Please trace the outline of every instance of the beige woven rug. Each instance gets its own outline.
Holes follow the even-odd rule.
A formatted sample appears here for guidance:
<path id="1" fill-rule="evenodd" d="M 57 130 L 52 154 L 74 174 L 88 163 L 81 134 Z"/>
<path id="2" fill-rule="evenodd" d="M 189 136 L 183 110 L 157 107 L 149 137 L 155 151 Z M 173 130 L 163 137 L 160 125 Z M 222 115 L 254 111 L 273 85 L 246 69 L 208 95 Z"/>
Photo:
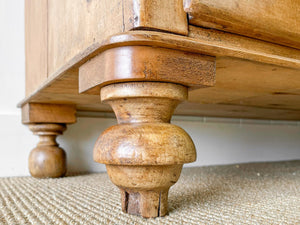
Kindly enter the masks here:
<path id="1" fill-rule="evenodd" d="M 291 161 L 289 162 L 263 163 L 205 167 L 184 169 L 180 179 L 176 185 L 172 187 L 169 196 L 169 215 L 163 218 L 145 219 L 135 216 L 128 215 L 121 212 L 118 189 L 112 185 L 106 173 L 74 176 L 58 179 L 48 179 L 40 180 L 29 177 L 7 178 L 0 178 L 0 224 L 122 224 L 294 224 L 300 224 L 300 161 Z"/>

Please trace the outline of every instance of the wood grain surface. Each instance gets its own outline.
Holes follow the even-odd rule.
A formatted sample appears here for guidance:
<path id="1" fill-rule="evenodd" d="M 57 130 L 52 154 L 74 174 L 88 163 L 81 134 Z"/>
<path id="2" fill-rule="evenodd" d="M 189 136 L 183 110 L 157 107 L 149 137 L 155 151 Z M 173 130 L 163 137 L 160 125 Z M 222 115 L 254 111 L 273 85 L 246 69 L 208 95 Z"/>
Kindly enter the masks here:
<path id="1" fill-rule="evenodd" d="M 123 46 L 128 46 L 141 45 L 162 47 L 215 56 L 228 56 L 276 65 L 287 67 L 300 69 L 300 55 L 299 50 L 244 37 L 237 35 L 194 27 L 190 27 L 190 37 L 185 37 L 157 32 L 149 31 L 134 31 L 114 36 L 113 36 L 102 42 L 97 42 L 89 49 L 76 55 L 62 67 L 51 75 L 43 84 L 30 95 L 20 102 L 19 106 L 26 104 L 29 101 L 34 101 L 38 95 L 42 94 L 42 90 L 49 88 L 49 87 L 54 88 L 63 80 L 69 81 L 71 75 L 78 72 L 78 67 L 107 49 Z M 48 95 L 49 99 L 53 97 Z"/>
<path id="2" fill-rule="evenodd" d="M 32 103 L 28 103 L 22 107 L 22 123 L 26 124 L 35 123 L 64 123 L 68 124 L 75 123 L 76 121 L 76 114 L 75 116 L 76 110 L 75 105 L 59 104 L 46 104 Z"/>
<path id="3" fill-rule="evenodd" d="M 118 125 L 110 127 L 102 133 L 96 142 L 94 149 L 94 161 L 106 164 L 108 173 L 112 182 L 120 188 L 121 192 L 122 210 L 127 213 L 140 215 L 147 218 L 152 217 L 164 216 L 168 211 L 168 191 L 171 186 L 176 183 L 180 175 L 183 164 L 195 161 L 196 157 L 195 147 L 189 135 L 182 129 L 169 123 L 175 108 L 179 103 L 187 98 L 187 88 L 181 85 L 169 83 L 153 82 L 129 82 L 108 85 L 101 89 L 101 100 L 106 103 L 110 104 L 114 111 L 118 120 Z"/>
<path id="4" fill-rule="evenodd" d="M 31 152 L 29 156 L 29 162 L 28 162 L 30 174 L 34 177 L 39 178 L 55 178 L 64 176 L 66 172 L 66 154 L 64 150 L 58 146 L 56 140 L 56 136 L 62 134 L 66 129 L 65 124 L 53 124 L 47 123 L 49 124 L 30 124 L 29 127 L 34 134 L 39 136 L 39 142 L 35 148 Z"/>
<path id="5" fill-rule="evenodd" d="M 222 30 L 247 36 L 293 47 L 300 49 L 300 2 L 296 0 L 250 0 L 252 1 L 244 0 L 184 0 L 184 9 L 189 15 L 189 23 L 193 25 Z"/>
<path id="6" fill-rule="evenodd" d="M 215 82 L 215 58 L 203 55 L 163 48 L 157 48 L 142 46 L 125 46 L 116 48 L 109 49 L 82 65 L 79 69 L 79 92 L 83 93 L 87 91 L 90 93 L 98 94 L 101 87 L 110 83 L 134 81 L 153 81 L 179 83 L 189 87 L 206 87 L 213 86 Z"/>
<path id="7" fill-rule="evenodd" d="M 38 89 L 41 85 L 47 78 L 48 72 L 47 63 L 48 57 L 47 53 L 48 45 L 48 33 L 47 29 L 48 23 L 48 0 L 26 0 L 24 4 L 25 4 L 25 56 L 26 92 L 26 96 L 29 96 L 34 90 Z"/>
<path id="8" fill-rule="evenodd" d="M 125 30 L 129 30 L 133 29 L 135 30 L 139 29 L 152 30 L 159 30 L 171 33 L 175 33 L 183 35 L 188 35 L 188 26 L 187 17 L 185 12 L 183 6 L 182 0 L 123 0 L 124 18 Z"/>
<path id="9" fill-rule="evenodd" d="M 188 30 L 186 15 L 183 9 L 181 0 L 136 0 L 132 1 L 126 0 L 110 0 L 92 1 L 80 0 L 76 1 L 70 0 L 48 0 L 48 40 L 49 44 L 48 49 L 48 75 L 50 76 L 63 66 L 70 60 L 78 54 L 81 54 L 98 43 L 102 42 L 111 35 L 116 34 L 134 29 L 167 30 L 167 31 L 186 35 Z"/>
<path id="10" fill-rule="evenodd" d="M 78 68 L 88 60 L 111 48 L 123 46 L 134 46 L 139 45 L 154 46 L 195 53 L 216 55 L 216 83 L 214 88 L 194 90 L 190 92 L 189 99 L 192 103 L 185 103 L 185 107 L 179 107 L 175 114 L 186 115 L 218 116 L 250 118 L 295 120 L 300 119 L 296 93 L 300 64 L 300 55 L 299 50 L 237 35 L 190 26 L 190 37 L 186 37 L 150 31 L 136 31 L 111 37 L 106 41 L 99 43 L 83 54 L 79 54 L 58 71 L 34 93 L 21 102 L 20 106 L 30 102 L 58 103 L 75 104 L 78 110 L 91 111 L 110 111 L 109 107 L 99 103 L 99 99 L 96 93 L 86 94 L 78 94 Z M 243 101 L 247 97 L 255 97 L 255 100 Z"/>
<path id="11" fill-rule="evenodd" d="M 78 54 L 83 54 L 91 48 L 100 43 L 111 35 L 134 30 L 157 30 L 175 33 L 183 35 L 187 35 L 188 31 L 188 25 L 186 15 L 183 9 L 182 0 L 150 0 L 110 0 L 92 1 L 80 0 L 76 1 L 70 0 L 29 0 L 25 2 L 25 25 L 26 47 L 26 95 L 31 94 L 46 81 L 47 77 L 51 77 L 66 64 Z"/>

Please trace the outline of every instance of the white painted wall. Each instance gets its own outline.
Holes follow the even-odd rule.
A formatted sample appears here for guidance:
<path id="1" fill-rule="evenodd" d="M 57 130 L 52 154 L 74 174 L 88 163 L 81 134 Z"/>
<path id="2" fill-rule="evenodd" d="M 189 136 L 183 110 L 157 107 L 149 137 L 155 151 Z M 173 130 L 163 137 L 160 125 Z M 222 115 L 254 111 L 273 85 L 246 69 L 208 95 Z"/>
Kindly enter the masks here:
<path id="1" fill-rule="evenodd" d="M 198 157 L 196 162 L 187 166 L 194 166 L 236 163 L 258 161 L 266 161 L 296 159 L 300 159 L 300 122 L 294 122 L 228 119 L 193 117 L 175 117 L 173 123 L 182 127 L 190 134 L 196 145 Z M 18 176 L 29 175 L 27 167 L 27 158 L 30 151 L 36 145 L 38 138 L 32 135 L 26 126 L 21 125 L 20 110 L 16 108 L 16 104 L 24 97 L 25 88 L 24 69 L 24 7 L 23 0 L 0 0 L 0 85 L 0 177 L 7 176 Z M 103 171 L 105 167 L 92 161 L 92 151 L 94 143 L 101 132 L 108 127 L 116 123 L 115 119 L 107 118 L 93 118 L 79 117 L 77 123 L 69 126 L 64 135 L 58 138 L 59 143 L 68 153 L 68 168 L 70 172 L 81 171 Z"/>
<path id="2" fill-rule="evenodd" d="M 188 118 L 175 116 L 172 123 L 180 126 L 188 132 L 194 141 L 197 151 L 197 161 L 185 166 L 195 166 L 219 164 L 225 164 L 258 161 L 270 161 L 294 159 L 300 159 L 300 127 L 297 122 L 287 123 L 278 121 L 254 120 L 244 120 L 196 117 Z M 59 140 L 63 148 L 67 150 L 69 159 L 69 170 L 74 171 L 91 171 L 95 172 L 106 169 L 104 165 L 93 162 L 92 155 L 93 146 L 100 133 L 110 126 L 116 124 L 115 119 L 103 118 L 85 118 L 79 117 L 77 123 L 69 126 L 69 128 L 64 135 Z"/>

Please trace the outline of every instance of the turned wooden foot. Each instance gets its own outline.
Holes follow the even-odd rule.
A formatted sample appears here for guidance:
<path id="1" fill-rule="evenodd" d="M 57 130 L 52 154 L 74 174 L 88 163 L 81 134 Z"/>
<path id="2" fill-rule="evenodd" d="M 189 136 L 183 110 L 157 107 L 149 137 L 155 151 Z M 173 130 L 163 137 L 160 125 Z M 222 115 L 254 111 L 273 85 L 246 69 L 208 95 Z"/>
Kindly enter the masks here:
<path id="1" fill-rule="evenodd" d="M 181 172 L 182 164 L 178 165 L 165 165 L 157 166 L 153 165 L 143 166 L 127 166 L 107 165 L 107 170 L 112 182 L 119 186 L 121 193 L 122 211 L 130 214 L 141 215 L 146 218 L 164 216 L 168 213 L 168 192 L 170 187 L 177 182 Z"/>
<path id="2" fill-rule="evenodd" d="M 96 143 L 94 150 L 94 161 L 106 164 L 107 171 L 112 182 L 120 188 L 121 192 L 122 210 L 127 213 L 139 215 L 147 218 L 167 215 L 168 210 L 168 191 L 171 186 L 176 183 L 180 175 L 183 164 L 195 161 L 196 157 L 196 153 L 194 145 L 190 137 L 184 130 L 177 126 L 170 124 L 170 120 L 174 110 L 179 103 L 187 98 L 187 88 L 181 85 L 170 83 L 148 82 L 130 82 L 126 83 L 112 84 L 101 88 L 101 100 L 111 105 L 116 115 L 119 124 L 108 129 L 101 134 Z"/>
<path id="3" fill-rule="evenodd" d="M 39 136 L 40 140 L 36 148 L 31 151 L 29 158 L 29 169 L 32 176 L 39 178 L 54 178 L 64 176 L 66 172 L 66 155 L 63 149 L 59 148 L 56 139 L 57 135 L 61 135 L 66 128 L 66 124 L 71 124 L 76 122 L 76 110 L 74 105 L 47 104 L 37 103 L 28 103 L 22 107 L 22 122 L 27 125 L 34 134 Z"/>
<path id="4" fill-rule="evenodd" d="M 33 177 L 42 178 L 55 178 L 64 176 L 66 172 L 66 155 L 64 150 L 57 145 L 56 139 L 57 135 L 61 135 L 66 128 L 66 124 L 32 124 L 28 126 L 34 134 L 39 136 L 40 140 L 36 147 L 31 152 L 29 156 L 29 171 Z"/>

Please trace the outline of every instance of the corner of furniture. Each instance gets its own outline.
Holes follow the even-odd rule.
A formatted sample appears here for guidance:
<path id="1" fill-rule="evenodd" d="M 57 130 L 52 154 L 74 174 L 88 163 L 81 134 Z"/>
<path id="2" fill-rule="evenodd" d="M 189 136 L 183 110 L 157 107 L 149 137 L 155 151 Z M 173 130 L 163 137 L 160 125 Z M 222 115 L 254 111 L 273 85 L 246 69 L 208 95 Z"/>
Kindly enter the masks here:
<path id="1" fill-rule="evenodd" d="M 169 188 L 179 179 L 182 165 L 196 160 L 196 151 L 192 140 L 184 130 L 169 123 L 173 114 L 196 116 L 216 116 L 245 118 L 299 120 L 300 68 L 299 29 L 294 27 L 294 23 L 289 23 L 288 29 L 274 14 L 291 10 L 285 21 L 292 21 L 295 10 L 283 5 L 283 0 L 276 3 L 282 9 L 274 8 L 276 13 L 265 17 L 255 23 L 256 18 L 267 12 L 262 8 L 257 9 L 253 6 L 258 0 L 248 3 L 225 4 L 218 0 L 211 1 L 181 0 L 105 0 L 101 1 L 43 0 L 39 1 L 29 0 L 25 2 L 26 88 L 26 97 L 19 105 L 22 109 L 22 122 L 28 125 L 32 132 L 40 136 L 40 142 L 30 155 L 29 166 L 31 174 L 36 177 L 60 177 L 66 173 L 66 157 L 64 152 L 55 141 L 56 136 L 62 134 L 67 124 L 76 123 L 76 111 L 114 111 L 119 124 L 109 128 L 100 135 L 94 147 L 94 160 L 105 164 L 110 178 L 121 190 L 122 210 L 127 213 L 140 215 L 147 218 L 167 215 L 168 210 L 167 201 Z M 250 13 L 246 19 L 243 13 L 248 9 Z"/>

